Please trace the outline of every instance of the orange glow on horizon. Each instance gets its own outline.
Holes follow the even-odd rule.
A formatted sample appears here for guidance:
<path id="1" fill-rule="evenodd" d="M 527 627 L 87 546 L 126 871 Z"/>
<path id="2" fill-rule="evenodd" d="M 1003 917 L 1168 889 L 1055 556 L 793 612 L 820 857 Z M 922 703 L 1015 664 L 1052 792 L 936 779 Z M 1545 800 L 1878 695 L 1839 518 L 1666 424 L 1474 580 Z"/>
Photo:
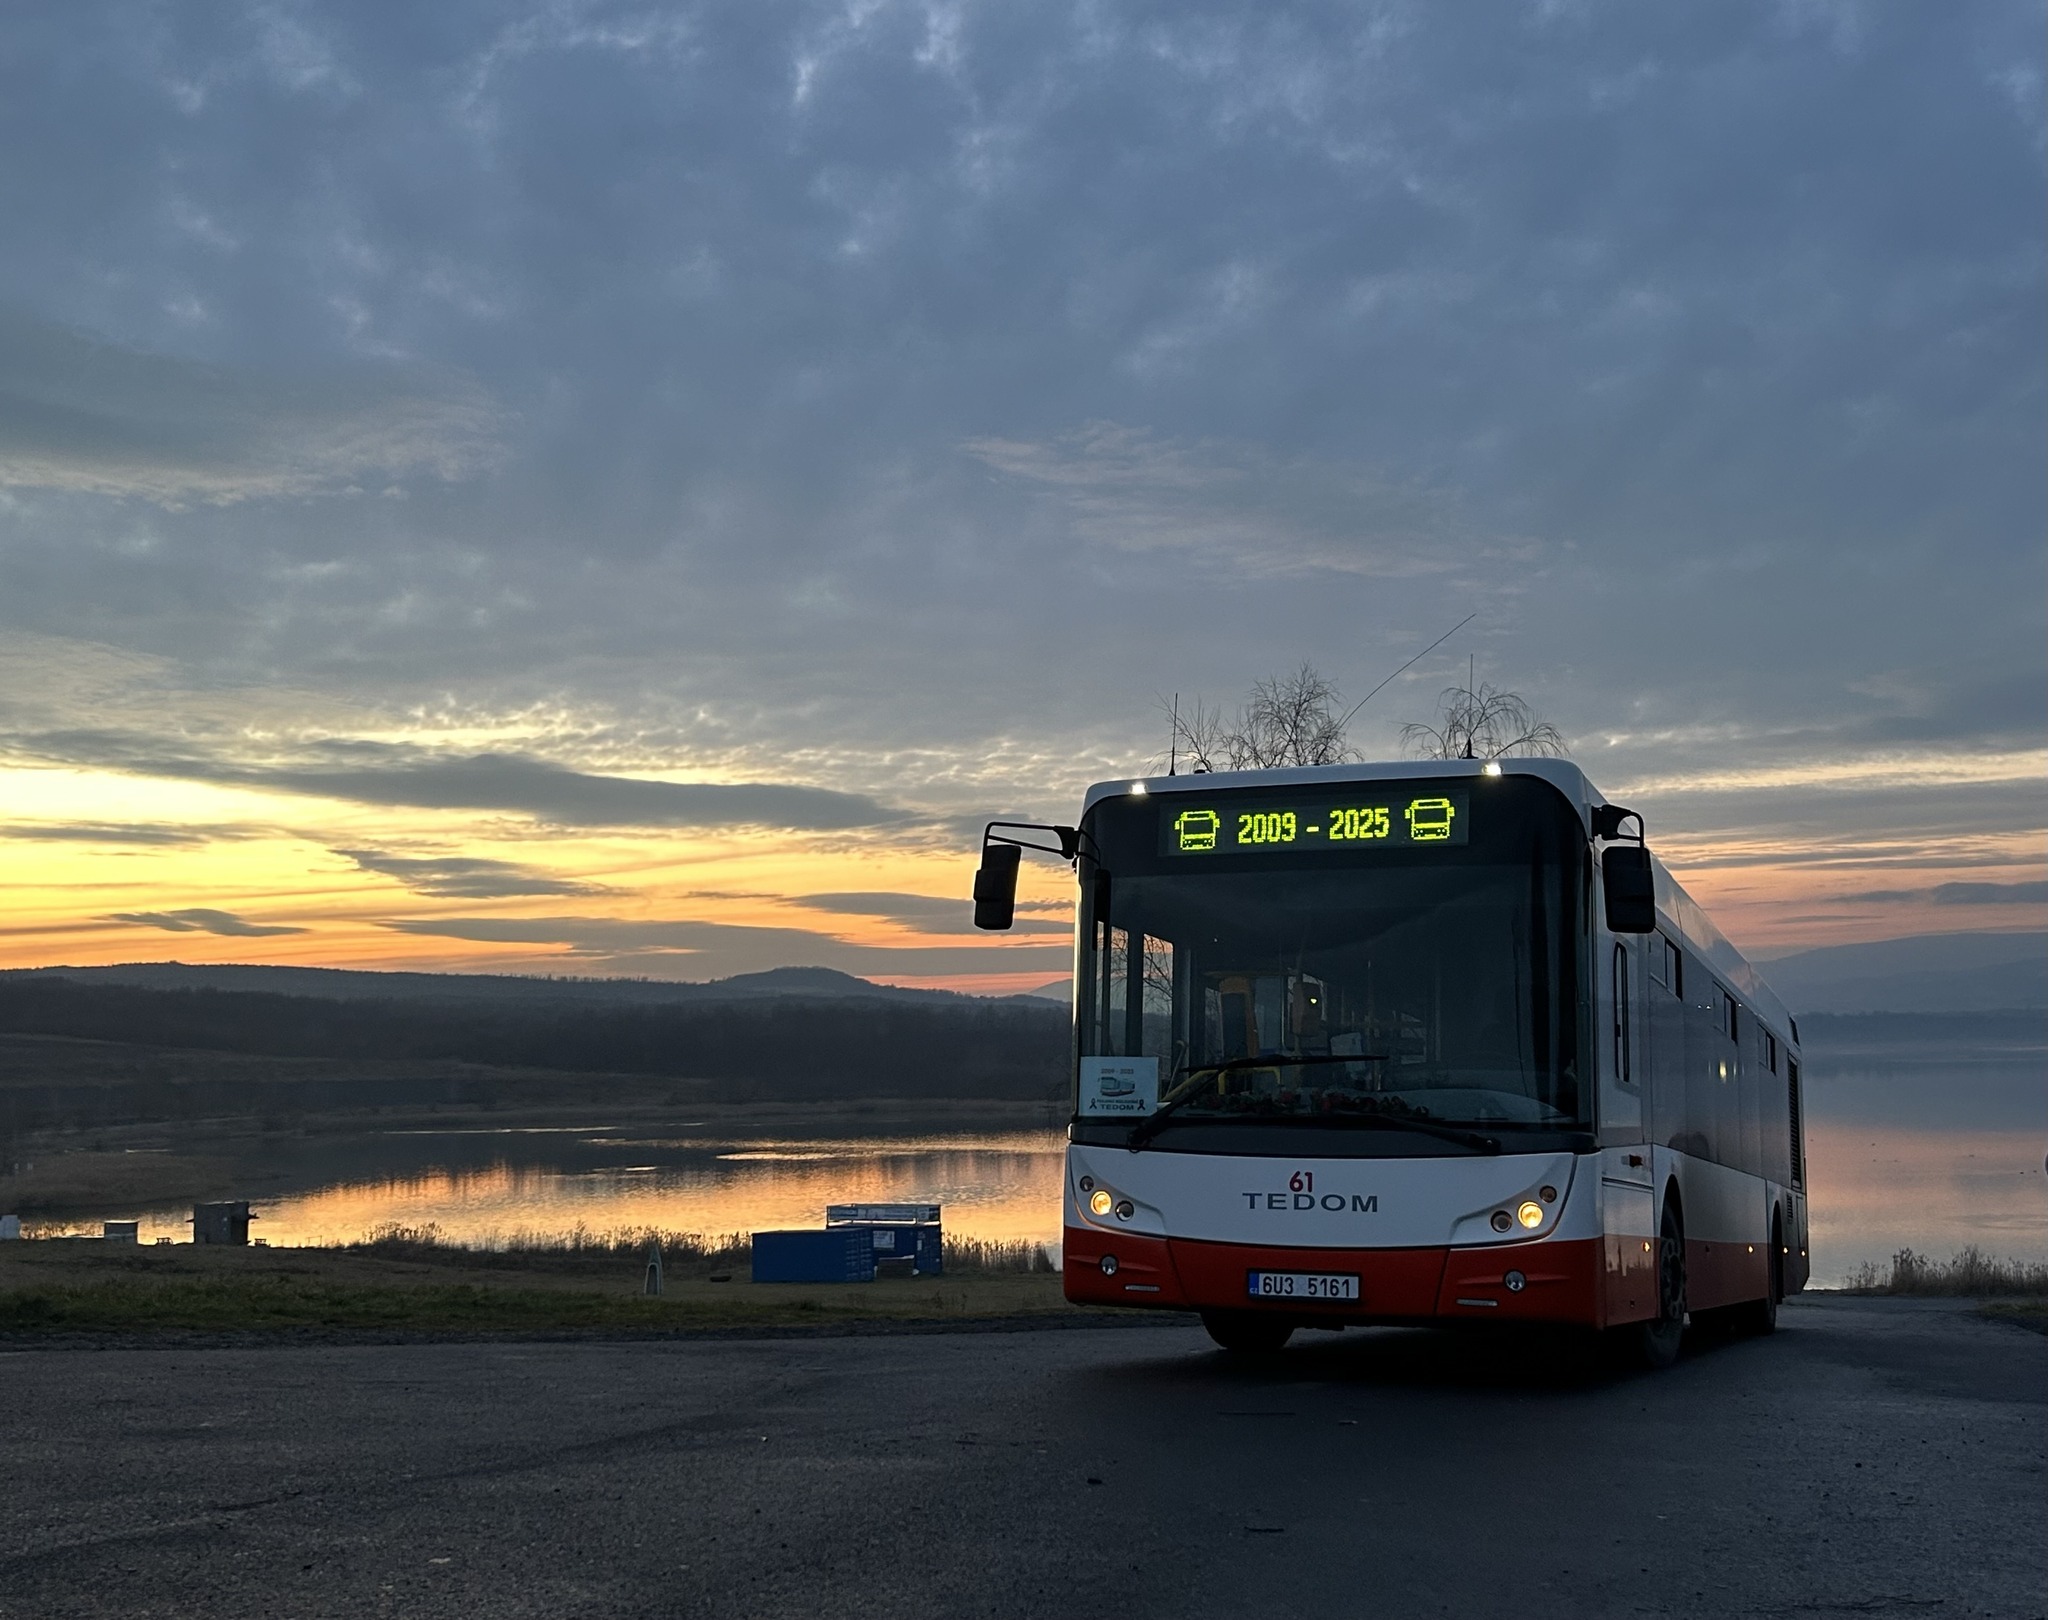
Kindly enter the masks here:
<path id="1" fill-rule="evenodd" d="M 992 937 L 973 931 L 968 914 L 973 848 L 935 847 L 930 833 L 883 830 L 836 834 L 542 827 L 520 818 L 460 811 L 376 807 L 237 786 L 136 778 L 107 770 L 0 769 L 0 967 L 176 960 L 196 964 L 255 962 L 375 970 L 708 979 L 775 966 L 842 965 L 882 982 L 990 994 L 1019 994 L 1066 978 L 1071 960 L 1071 875 L 1052 862 L 1025 864 L 1021 898 L 1046 906 L 1019 916 L 1049 930 Z M 2002 931 L 2048 926 L 2048 904 L 1939 904 L 1940 884 L 2037 882 L 2045 871 L 2036 831 L 1832 839 L 1809 826 L 1777 837 L 1747 829 L 1666 833 L 1652 842 L 1725 932 L 1745 949 L 1773 951 L 1923 932 Z M 890 919 L 884 901 L 809 901 L 830 896 L 920 896 L 958 909 Z M 438 860 L 478 863 L 469 888 L 420 878 Z M 447 924 L 475 935 L 534 933 L 535 938 L 467 937 L 418 931 Z M 227 914 L 181 925 L 178 913 Z"/>

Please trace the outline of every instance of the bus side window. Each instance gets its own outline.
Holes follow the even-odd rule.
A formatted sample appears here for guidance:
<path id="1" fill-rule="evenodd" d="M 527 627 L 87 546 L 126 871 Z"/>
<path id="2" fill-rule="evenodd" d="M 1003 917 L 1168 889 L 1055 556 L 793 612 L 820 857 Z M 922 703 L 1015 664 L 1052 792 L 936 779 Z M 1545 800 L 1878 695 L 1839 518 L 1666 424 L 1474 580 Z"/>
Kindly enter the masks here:
<path id="1" fill-rule="evenodd" d="M 1655 984 L 1667 988 L 1671 987 L 1670 961 L 1671 945 L 1660 933 L 1651 942 L 1649 953 L 1649 970 L 1651 979 Z"/>
<path id="2" fill-rule="evenodd" d="M 1660 941 L 1667 955 L 1669 976 L 1668 982 L 1673 995 L 1683 1000 L 1685 992 L 1684 987 L 1684 954 L 1677 946 L 1667 941 Z"/>

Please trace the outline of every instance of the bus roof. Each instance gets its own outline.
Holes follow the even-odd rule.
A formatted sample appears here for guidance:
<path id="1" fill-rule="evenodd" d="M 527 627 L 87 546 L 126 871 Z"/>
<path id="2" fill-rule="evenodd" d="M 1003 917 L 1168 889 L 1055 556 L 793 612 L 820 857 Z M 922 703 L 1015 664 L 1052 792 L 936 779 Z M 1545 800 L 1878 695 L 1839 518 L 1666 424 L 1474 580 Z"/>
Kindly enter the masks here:
<path id="1" fill-rule="evenodd" d="M 1430 778 L 1488 777 L 1488 765 L 1498 765 L 1500 776 L 1533 777 L 1549 784 L 1574 806 L 1590 838 L 1592 809 L 1608 802 L 1572 761 L 1547 758 L 1515 758 L 1489 762 L 1474 759 L 1389 761 L 1121 779 L 1092 785 L 1084 797 L 1083 816 L 1106 798 L 1185 792 L 1211 794 L 1221 791 Z M 1662 863 L 1653 859 L 1660 926 L 1701 960 L 1783 1040 L 1796 1046 L 1789 1010 Z"/>

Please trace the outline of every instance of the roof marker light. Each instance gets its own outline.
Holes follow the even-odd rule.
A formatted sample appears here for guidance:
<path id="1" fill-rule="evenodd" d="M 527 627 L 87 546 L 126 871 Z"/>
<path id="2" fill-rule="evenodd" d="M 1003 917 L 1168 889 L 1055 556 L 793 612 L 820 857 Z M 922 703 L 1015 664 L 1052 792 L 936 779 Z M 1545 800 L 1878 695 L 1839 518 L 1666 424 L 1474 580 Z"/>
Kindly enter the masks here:
<path id="1" fill-rule="evenodd" d="M 1489 777 L 1498 777 L 1502 775 L 1502 768 L 1497 760 L 1487 760 L 1482 768 L 1482 774 Z"/>
<path id="2" fill-rule="evenodd" d="M 1146 785 L 1142 781 L 1132 783 L 1129 789 L 1130 796 L 1137 797 L 1147 796 L 1148 792 Z"/>

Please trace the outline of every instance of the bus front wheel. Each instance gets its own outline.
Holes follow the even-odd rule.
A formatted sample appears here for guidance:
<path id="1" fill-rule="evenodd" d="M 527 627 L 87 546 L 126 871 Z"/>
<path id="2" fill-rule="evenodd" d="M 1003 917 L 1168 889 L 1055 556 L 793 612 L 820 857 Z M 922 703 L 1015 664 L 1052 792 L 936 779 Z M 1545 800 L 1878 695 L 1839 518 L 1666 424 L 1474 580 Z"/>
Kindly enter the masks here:
<path id="1" fill-rule="evenodd" d="M 1683 1338 L 1687 1314 L 1684 1235 L 1682 1219 L 1675 1204 L 1667 1202 L 1660 1225 L 1658 1252 L 1658 1316 L 1635 1327 L 1636 1351 L 1640 1360 L 1651 1368 L 1665 1368 L 1677 1361 Z"/>
<path id="2" fill-rule="evenodd" d="M 1218 1346 L 1231 1352 L 1264 1354 L 1277 1352 L 1285 1346 L 1295 1330 L 1292 1323 L 1259 1313 L 1232 1311 L 1205 1311 L 1200 1315 L 1204 1328 Z"/>

